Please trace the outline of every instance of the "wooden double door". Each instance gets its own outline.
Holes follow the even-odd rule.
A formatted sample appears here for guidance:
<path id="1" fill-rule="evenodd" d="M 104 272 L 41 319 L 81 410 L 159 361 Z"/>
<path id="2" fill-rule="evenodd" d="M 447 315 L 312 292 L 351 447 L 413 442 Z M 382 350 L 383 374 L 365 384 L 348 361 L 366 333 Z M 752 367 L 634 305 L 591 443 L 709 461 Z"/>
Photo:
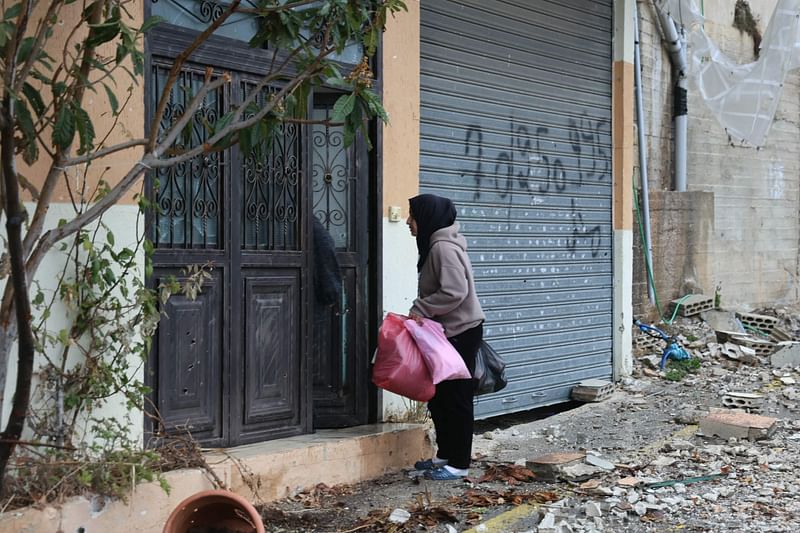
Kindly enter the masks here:
<path id="1" fill-rule="evenodd" d="M 150 176 L 148 185 L 155 208 L 147 223 L 154 246 L 152 285 L 157 286 L 172 275 L 182 282 L 190 275 L 187 265 L 202 265 L 210 274 L 194 300 L 178 294 L 167 300 L 148 364 L 153 403 L 166 431 L 186 430 L 207 446 L 231 446 L 310 432 L 315 428 L 352 426 L 367 423 L 369 414 L 368 343 L 370 276 L 368 269 L 371 237 L 369 231 L 372 165 L 363 138 L 345 148 L 342 129 L 334 126 L 285 124 L 269 149 L 244 153 L 237 147 L 205 155 Z M 162 122 L 163 130 L 175 116 L 179 116 L 202 81 L 207 64 L 232 75 L 232 83 L 207 96 L 184 140 L 192 145 L 205 142 L 211 124 L 244 99 L 255 85 L 270 54 L 227 39 L 215 39 L 198 52 L 180 74 Z M 312 217 L 316 217 L 332 237 L 343 286 L 335 304 L 320 304 L 313 290 L 314 255 Z M 150 36 L 147 87 L 150 111 L 163 89 L 174 53 L 193 36 L 192 30 L 166 26 Z M 309 100 L 310 118 L 324 119 L 331 114 L 337 94 L 318 90 Z M 259 97 L 263 102 L 274 87 L 265 89 Z"/>

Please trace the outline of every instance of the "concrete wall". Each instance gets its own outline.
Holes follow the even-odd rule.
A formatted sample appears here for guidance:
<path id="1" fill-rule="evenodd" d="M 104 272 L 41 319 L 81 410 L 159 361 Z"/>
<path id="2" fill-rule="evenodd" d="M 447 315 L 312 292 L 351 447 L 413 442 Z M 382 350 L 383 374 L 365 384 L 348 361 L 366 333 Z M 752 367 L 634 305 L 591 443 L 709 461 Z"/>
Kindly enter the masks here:
<path id="1" fill-rule="evenodd" d="M 383 130 L 382 172 L 383 176 L 383 274 L 382 283 L 384 312 L 407 313 L 416 294 L 416 269 L 417 253 L 415 240 L 410 234 L 405 221 L 408 215 L 408 199 L 416 195 L 419 189 L 420 47 L 420 0 L 409 0 L 407 4 L 408 12 L 402 12 L 388 22 L 383 39 L 383 100 L 391 121 Z M 383 418 L 405 420 L 415 411 L 416 403 L 383 390 Z M 388 217 L 390 207 L 400 208 L 399 220 L 393 221 Z"/>
<path id="2" fill-rule="evenodd" d="M 722 284 L 722 306 L 747 308 L 798 301 L 798 213 L 799 205 L 798 178 L 800 147 L 800 125 L 799 118 L 800 76 L 796 71 L 787 78 L 775 121 L 764 147 L 758 149 L 733 145 L 690 84 L 689 95 L 688 167 L 687 172 L 688 190 L 712 192 L 713 217 L 705 221 L 708 214 L 686 209 L 682 226 L 686 231 L 669 239 L 660 239 L 660 246 L 654 248 L 655 276 L 661 305 L 691 290 L 712 295 L 717 284 Z M 639 1 L 642 51 L 642 62 L 649 180 L 651 192 L 670 190 L 672 177 L 671 76 L 669 59 L 662 45 L 651 2 Z M 727 0 L 704 0 L 705 30 L 726 55 L 742 63 L 754 61 L 752 38 L 732 27 L 734 2 Z M 648 310 L 645 272 L 638 227 L 635 221 L 634 306 L 642 314 Z M 751 8 L 763 34 L 777 0 L 750 1 Z M 665 199 L 661 204 L 672 210 L 691 205 L 691 201 Z M 672 216 L 654 213 L 655 224 Z M 676 264 L 681 266 L 680 273 L 674 270 Z"/>

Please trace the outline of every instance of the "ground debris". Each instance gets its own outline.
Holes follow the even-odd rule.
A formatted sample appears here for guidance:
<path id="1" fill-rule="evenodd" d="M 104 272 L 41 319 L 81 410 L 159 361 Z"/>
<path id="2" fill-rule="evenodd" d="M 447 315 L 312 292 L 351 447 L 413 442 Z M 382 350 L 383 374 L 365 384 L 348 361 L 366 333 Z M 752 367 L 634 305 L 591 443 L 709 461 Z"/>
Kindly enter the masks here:
<path id="1" fill-rule="evenodd" d="M 344 506 L 343 502 L 333 502 L 331 501 L 352 493 L 354 489 L 349 485 L 339 485 L 330 487 L 323 483 L 319 483 L 311 489 L 299 492 L 293 499 L 299 502 L 308 508 L 317 507 Z"/>
<path id="2" fill-rule="evenodd" d="M 449 502 L 464 507 L 492 507 L 502 505 L 512 505 L 516 506 L 526 503 L 544 503 L 556 501 L 561 497 L 555 492 L 551 491 L 517 492 L 514 488 L 504 491 L 473 489 L 469 489 L 464 494 L 451 497 Z"/>
<path id="3" fill-rule="evenodd" d="M 500 481 L 513 485 L 523 482 L 533 481 L 537 476 L 529 469 L 523 466 L 511 464 L 494 464 L 488 466 L 481 477 L 476 480 L 476 483 L 480 483 Z"/>

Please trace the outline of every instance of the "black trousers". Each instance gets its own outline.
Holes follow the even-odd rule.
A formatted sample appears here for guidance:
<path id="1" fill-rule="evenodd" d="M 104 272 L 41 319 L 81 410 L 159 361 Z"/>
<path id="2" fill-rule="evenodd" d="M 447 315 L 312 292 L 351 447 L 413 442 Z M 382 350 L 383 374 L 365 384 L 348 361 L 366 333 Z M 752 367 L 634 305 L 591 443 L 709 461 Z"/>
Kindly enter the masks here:
<path id="1" fill-rule="evenodd" d="M 444 381 L 436 385 L 436 392 L 433 398 L 429 401 L 428 406 L 435 428 L 438 451 L 437 456 L 441 459 L 446 459 L 451 467 L 462 469 L 468 469 L 470 464 L 474 421 L 473 399 L 474 395 L 474 381 L 470 379 Z M 464 360 L 471 374 L 474 374 L 476 354 L 483 336 L 483 324 L 448 339 Z"/>

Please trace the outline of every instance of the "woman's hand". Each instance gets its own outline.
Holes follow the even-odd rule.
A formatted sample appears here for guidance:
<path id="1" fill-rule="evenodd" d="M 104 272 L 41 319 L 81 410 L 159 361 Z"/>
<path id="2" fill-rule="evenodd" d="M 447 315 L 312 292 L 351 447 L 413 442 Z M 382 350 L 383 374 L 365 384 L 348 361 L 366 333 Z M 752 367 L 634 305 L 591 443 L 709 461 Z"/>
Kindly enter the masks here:
<path id="1" fill-rule="evenodd" d="M 409 313 L 409 318 L 414 320 L 418 325 L 422 326 L 423 324 L 423 318 L 422 316 L 415 313 Z"/>

